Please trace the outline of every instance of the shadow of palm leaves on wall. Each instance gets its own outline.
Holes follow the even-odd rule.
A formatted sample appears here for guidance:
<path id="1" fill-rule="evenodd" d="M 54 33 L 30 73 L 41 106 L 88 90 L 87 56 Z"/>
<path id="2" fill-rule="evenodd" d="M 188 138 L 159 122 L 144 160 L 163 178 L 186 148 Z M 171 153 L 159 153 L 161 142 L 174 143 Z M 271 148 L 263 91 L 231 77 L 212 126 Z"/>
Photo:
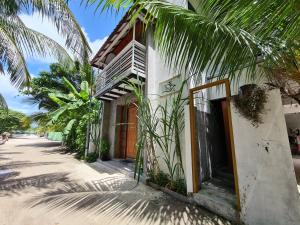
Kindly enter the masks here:
<path id="1" fill-rule="evenodd" d="M 48 211 L 53 211 L 62 215 L 67 215 L 76 212 L 85 215 L 93 215 L 102 219 L 102 224 L 104 225 L 103 217 L 110 218 L 108 224 L 133 224 L 143 221 L 143 224 L 151 224 L 155 223 L 162 224 L 215 224 L 231 224 L 224 220 L 192 205 L 187 205 L 177 201 L 162 193 L 141 184 L 137 185 L 136 181 L 129 178 L 117 176 L 81 184 L 70 182 L 53 191 L 48 192 L 40 196 L 36 196 L 28 202 L 30 208 L 41 206 L 45 206 Z"/>

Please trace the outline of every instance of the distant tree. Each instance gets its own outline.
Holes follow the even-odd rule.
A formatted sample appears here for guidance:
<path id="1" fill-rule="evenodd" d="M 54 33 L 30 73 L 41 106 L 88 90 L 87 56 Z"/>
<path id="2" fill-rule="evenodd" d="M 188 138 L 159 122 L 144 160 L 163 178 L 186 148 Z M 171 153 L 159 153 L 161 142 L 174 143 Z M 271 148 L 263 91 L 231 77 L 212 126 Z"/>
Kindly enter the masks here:
<path id="1" fill-rule="evenodd" d="M 7 105 L 6 101 L 3 96 L 3 94 L 2 96 L 0 92 L 0 109 L 7 109 Z"/>
<path id="2" fill-rule="evenodd" d="M 31 82 L 29 89 L 23 91 L 24 94 L 28 96 L 27 102 L 28 101 L 32 103 L 37 104 L 40 109 L 53 110 L 60 106 L 49 97 L 49 93 L 58 92 L 66 94 L 69 93 L 69 89 L 64 85 L 63 77 L 67 78 L 78 91 L 81 83 L 80 66 L 78 62 L 76 62 L 70 66 L 58 63 L 50 64 L 50 71 L 44 71 L 40 72 L 38 77 L 34 77 Z"/>
<path id="3" fill-rule="evenodd" d="M 30 128 L 31 121 L 29 117 L 24 114 L 23 113 L 11 110 L 6 110 L 0 109 L 0 134 L 4 132 L 9 132 L 18 131 L 16 130 L 22 131 L 26 130 Z"/>

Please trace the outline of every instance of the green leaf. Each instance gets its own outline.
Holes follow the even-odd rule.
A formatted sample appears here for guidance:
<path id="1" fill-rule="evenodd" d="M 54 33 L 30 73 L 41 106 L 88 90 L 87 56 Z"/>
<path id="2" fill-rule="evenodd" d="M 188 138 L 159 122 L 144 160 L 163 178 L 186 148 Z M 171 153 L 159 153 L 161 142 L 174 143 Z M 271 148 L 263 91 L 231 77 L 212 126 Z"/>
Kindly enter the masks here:
<path id="1" fill-rule="evenodd" d="M 83 81 L 81 84 L 81 88 L 80 95 L 83 100 L 88 100 L 89 98 L 89 86 L 87 81 Z"/>
<path id="2" fill-rule="evenodd" d="M 59 98 L 55 93 L 49 93 L 48 95 L 50 99 L 56 103 L 60 106 L 61 106 L 61 107 L 66 105 L 66 103 L 60 99 Z"/>
<path id="3" fill-rule="evenodd" d="M 73 127 L 73 126 L 77 120 L 75 119 L 73 119 L 69 121 L 63 132 L 65 135 L 68 135 L 72 129 Z"/>
<path id="4" fill-rule="evenodd" d="M 78 92 L 74 86 L 73 86 L 71 82 L 64 77 L 63 78 L 64 83 L 66 86 L 76 98 L 81 98 L 80 93 L 78 93 Z"/>

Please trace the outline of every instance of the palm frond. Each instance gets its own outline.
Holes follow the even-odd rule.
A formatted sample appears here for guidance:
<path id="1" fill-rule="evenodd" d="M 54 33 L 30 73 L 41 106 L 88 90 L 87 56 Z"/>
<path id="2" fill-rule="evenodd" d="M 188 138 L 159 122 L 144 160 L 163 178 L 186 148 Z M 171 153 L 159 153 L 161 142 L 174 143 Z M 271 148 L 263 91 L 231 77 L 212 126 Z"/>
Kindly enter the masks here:
<path id="1" fill-rule="evenodd" d="M 106 9 L 114 8 L 118 11 L 121 7 L 125 7 L 132 3 L 138 14 L 143 8 L 147 10 L 146 18 L 146 23 L 150 24 L 154 23 L 155 41 L 158 48 L 165 57 L 168 65 L 176 65 L 179 71 L 190 71 L 194 74 L 202 75 L 204 73 L 210 76 L 213 75 L 221 78 L 228 74 L 230 78 L 235 79 L 239 78 L 243 69 L 249 79 L 253 78 L 258 75 L 256 69 L 259 58 L 267 64 L 283 65 L 289 62 L 285 58 L 295 59 L 295 45 L 300 36 L 300 15 L 299 4 L 295 1 L 268 0 L 264 1 L 248 0 L 238 0 L 234 1 L 228 0 L 197 0 L 196 11 L 189 10 L 183 7 L 175 5 L 166 1 L 150 0 L 139 0 L 135 1 L 125 0 L 87 0 L 89 4 L 97 3 L 99 8 Z"/>
<path id="2" fill-rule="evenodd" d="M 0 64 L 1 64 L 0 68 L 2 73 L 4 73 L 4 69 L 6 69 L 7 73 L 10 75 L 10 79 L 12 82 L 16 87 L 20 87 L 25 85 L 29 83 L 30 79 L 30 75 L 26 66 L 26 64 L 24 58 L 17 45 L 13 37 L 0 27 Z"/>
<path id="3" fill-rule="evenodd" d="M 8 109 L 8 108 L 5 98 L 4 99 L 3 94 L 2 96 L 0 92 L 0 109 L 3 108 L 1 109 L 5 108 L 3 109 Z"/>
<path id="4" fill-rule="evenodd" d="M 66 46 L 71 49 L 74 54 L 82 60 L 86 60 L 88 56 L 91 52 L 88 42 L 73 14 L 69 8 L 64 0 L 46 0 L 48 1 L 42 0 L 12 0 L 16 2 L 19 7 L 19 10 L 26 9 L 32 13 L 36 12 L 40 13 L 44 17 L 49 18 L 53 23 L 57 29 L 57 30 L 62 36 L 66 38 Z"/>
<path id="5" fill-rule="evenodd" d="M 248 74 L 252 74 L 255 69 L 259 50 L 258 46 L 260 42 L 257 38 L 244 30 L 226 25 L 215 21 L 210 17 L 205 16 L 172 4 L 159 1 L 153 1 L 150 3 L 144 1 L 144 7 L 147 7 L 148 11 L 151 15 L 150 20 L 155 20 L 155 38 L 156 44 L 161 52 L 165 56 L 168 66 L 177 65 L 178 71 L 191 71 L 196 74 L 202 75 L 203 73 L 207 73 L 207 76 L 217 75 L 220 77 L 230 74 L 232 77 L 236 76 L 236 71 L 239 71 L 246 66 Z"/>
<path id="6" fill-rule="evenodd" d="M 44 35 L 39 32 L 26 27 L 24 23 L 16 16 L 6 16 L 0 15 L 0 26 L 7 32 L 12 36 L 19 48 L 24 54 L 31 56 L 37 56 L 42 57 L 53 56 L 60 61 L 70 61 L 71 59 L 65 49 L 56 42 L 50 38 Z"/>

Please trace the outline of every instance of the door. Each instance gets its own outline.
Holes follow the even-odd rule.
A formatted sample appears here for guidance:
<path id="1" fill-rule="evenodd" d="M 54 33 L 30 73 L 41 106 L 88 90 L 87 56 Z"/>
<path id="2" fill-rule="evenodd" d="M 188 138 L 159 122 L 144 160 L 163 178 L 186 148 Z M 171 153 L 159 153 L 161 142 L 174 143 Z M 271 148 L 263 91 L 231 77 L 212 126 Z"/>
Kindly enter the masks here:
<path id="1" fill-rule="evenodd" d="M 136 149 L 137 133 L 137 108 L 134 104 L 130 104 L 132 105 L 129 105 L 127 115 L 127 127 L 126 146 L 126 158 L 130 158 L 134 159 L 136 155 Z"/>
<path id="2" fill-rule="evenodd" d="M 223 118 L 224 124 L 225 138 L 226 142 L 227 160 L 227 166 L 231 169 L 229 170 L 233 171 L 233 167 L 232 152 L 232 148 L 230 140 L 229 120 L 228 109 L 228 104 L 226 100 L 224 100 L 221 102 L 222 108 Z"/>

